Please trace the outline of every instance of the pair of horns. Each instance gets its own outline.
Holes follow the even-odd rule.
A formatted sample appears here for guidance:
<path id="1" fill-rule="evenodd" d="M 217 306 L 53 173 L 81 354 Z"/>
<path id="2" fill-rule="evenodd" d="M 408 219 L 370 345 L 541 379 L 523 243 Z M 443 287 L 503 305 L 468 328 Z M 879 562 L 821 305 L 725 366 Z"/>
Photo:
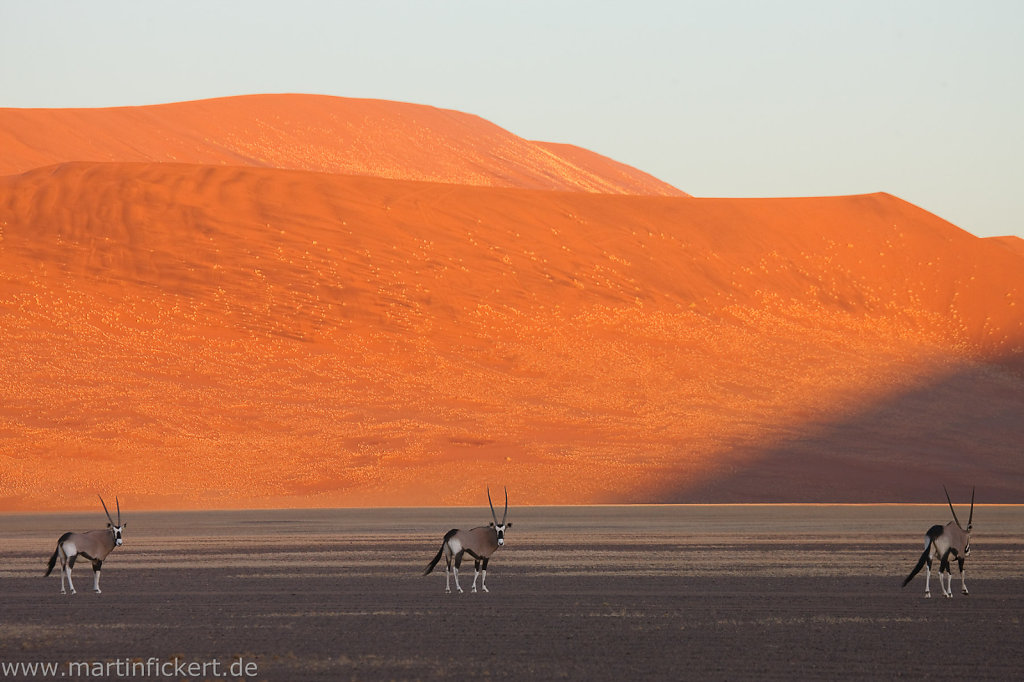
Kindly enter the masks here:
<path id="1" fill-rule="evenodd" d="M 500 524 L 497 522 L 496 515 L 491 498 L 488 486 L 487 493 L 488 499 L 490 507 L 492 514 L 492 518 L 496 526 L 500 525 L 504 525 L 507 517 L 508 498 L 507 493 L 507 488 L 505 488 L 505 506 L 502 521 Z"/>
<path id="2" fill-rule="evenodd" d="M 958 519 L 954 509 L 947 489 L 943 486 L 946 497 L 954 519 L 958 527 L 964 530 Z M 970 512 L 967 528 L 969 529 L 972 527 L 973 513 L 975 489 L 972 486 L 972 492 Z"/>
<path id="3" fill-rule="evenodd" d="M 109 521 L 112 525 L 117 526 L 121 526 L 121 516 L 119 506 L 119 501 L 117 497 L 115 497 L 115 501 L 117 505 L 117 523 L 115 524 L 101 496 L 98 496 L 100 500 Z"/>

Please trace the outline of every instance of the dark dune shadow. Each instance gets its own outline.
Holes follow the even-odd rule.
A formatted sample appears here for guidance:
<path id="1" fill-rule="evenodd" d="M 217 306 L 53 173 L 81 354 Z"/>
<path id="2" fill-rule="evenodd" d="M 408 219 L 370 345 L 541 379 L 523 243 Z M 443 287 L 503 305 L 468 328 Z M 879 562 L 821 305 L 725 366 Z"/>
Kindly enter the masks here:
<path id="1" fill-rule="evenodd" d="M 978 500 L 987 503 L 1024 503 L 1024 374 L 1020 373 L 1021 357 L 994 364 L 971 363 L 936 378 L 912 391 L 900 393 L 843 419 L 793 428 L 795 435 L 766 446 L 753 445 L 718 454 L 723 465 L 714 474 L 695 484 L 678 480 L 667 482 L 655 497 L 664 502 L 941 502 L 943 483 L 957 500 L 967 501 L 971 485 L 978 487 Z"/>

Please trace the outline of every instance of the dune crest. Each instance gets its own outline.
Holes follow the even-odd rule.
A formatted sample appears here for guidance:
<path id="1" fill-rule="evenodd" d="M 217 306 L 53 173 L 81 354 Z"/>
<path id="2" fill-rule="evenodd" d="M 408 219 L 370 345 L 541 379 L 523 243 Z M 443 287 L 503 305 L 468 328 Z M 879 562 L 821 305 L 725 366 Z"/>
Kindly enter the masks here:
<path id="1" fill-rule="evenodd" d="M 1024 256 L 1024 238 L 1014 236 L 988 237 L 991 242 L 999 244 L 1004 247 L 1017 254 Z"/>
<path id="2" fill-rule="evenodd" d="M 65 162 L 156 162 L 265 167 L 470 185 L 604 193 L 685 196 L 684 192 L 639 171 L 596 154 L 561 145 L 529 142 L 477 116 L 428 106 L 389 101 L 292 94 L 243 96 L 148 106 L 95 109 L 0 109 L 0 176 Z"/>

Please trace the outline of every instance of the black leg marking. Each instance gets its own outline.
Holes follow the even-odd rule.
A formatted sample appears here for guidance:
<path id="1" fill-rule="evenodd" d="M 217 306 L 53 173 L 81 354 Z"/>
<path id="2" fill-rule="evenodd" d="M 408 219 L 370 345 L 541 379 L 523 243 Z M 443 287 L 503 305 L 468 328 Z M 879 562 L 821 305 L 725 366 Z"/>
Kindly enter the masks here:
<path id="1" fill-rule="evenodd" d="M 949 573 L 951 572 L 949 561 L 951 550 L 948 550 L 942 555 L 939 571 L 940 574 L 944 572 Z"/>
<path id="2" fill-rule="evenodd" d="M 101 570 L 102 562 L 101 560 L 93 560 L 92 565 L 94 572 L 98 572 Z"/>
<path id="3" fill-rule="evenodd" d="M 68 559 L 67 564 L 69 568 L 73 569 L 77 556 L 78 555 L 72 555 L 68 557 Z"/>
<path id="4" fill-rule="evenodd" d="M 489 558 L 483 558 L 482 561 L 482 570 L 486 571 L 489 560 Z"/>

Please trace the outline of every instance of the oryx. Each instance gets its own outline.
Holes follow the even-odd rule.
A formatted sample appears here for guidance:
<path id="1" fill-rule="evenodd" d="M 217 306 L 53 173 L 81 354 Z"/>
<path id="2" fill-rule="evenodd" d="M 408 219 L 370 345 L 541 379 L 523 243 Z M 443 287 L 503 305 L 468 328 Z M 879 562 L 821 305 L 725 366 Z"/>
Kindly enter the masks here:
<path id="1" fill-rule="evenodd" d="M 94 573 L 94 591 L 100 593 L 99 581 L 102 562 L 111 551 L 123 543 L 122 534 L 126 524 L 121 522 L 119 501 L 116 497 L 118 519 L 116 525 L 100 496 L 101 503 L 108 519 L 108 524 L 106 530 L 97 530 L 80 533 L 70 532 L 66 533 L 59 538 L 56 549 L 50 558 L 45 576 L 50 576 L 59 556 L 61 563 L 61 594 L 66 594 L 64 582 L 66 577 L 72 595 L 76 593 L 71 578 L 72 570 L 78 555 L 91 560 Z"/>
<path id="2" fill-rule="evenodd" d="M 458 571 L 461 565 L 463 555 L 467 553 L 474 558 L 474 577 L 471 592 L 476 592 L 476 581 L 482 570 L 481 587 L 484 592 L 488 592 L 485 582 L 488 563 L 492 554 L 504 545 L 504 536 L 506 529 L 511 527 L 512 523 L 506 523 L 508 507 L 507 487 L 505 491 L 505 506 L 502 521 L 498 524 L 488 488 L 487 492 L 488 500 L 492 514 L 492 522 L 487 526 L 473 528 L 469 530 L 452 529 L 445 534 L 442 544 L 436 555 L 426 568 L 423 575 L 431 573 L 443 555 L 446 561 L 446 593 L 450 593 L 449 576 L 453 570 L 457 591 L 463 592 L 458 580 Z"/>
<path id="3" fill-rule="evenodd" d="M 970 555 L 971 547 L 970 543 L 972 526 L 974 501 L 974 487 L 972 491 L 970 513 L 966 530 L 960 525 L 947 490 L 943 486 L 954 521 L 948 523 L 944 526 L 935 524 L 927 531 L 924 550 L 916 566 L 904 580 L 903 584 L 904 588 L 927 563 L 925 597 L 930 598 L 930 578 L 932 559 L 940 559 L 939 575 L 940 587 L 945 597 L 952 599 L 950 557 L 957 559 L 961 580 L 962 594 L 969 594 L 965 584 L 964 562 L 966 557 Z M 943 583 L 943 573 L 947 574 L 945 583 Z"/>

